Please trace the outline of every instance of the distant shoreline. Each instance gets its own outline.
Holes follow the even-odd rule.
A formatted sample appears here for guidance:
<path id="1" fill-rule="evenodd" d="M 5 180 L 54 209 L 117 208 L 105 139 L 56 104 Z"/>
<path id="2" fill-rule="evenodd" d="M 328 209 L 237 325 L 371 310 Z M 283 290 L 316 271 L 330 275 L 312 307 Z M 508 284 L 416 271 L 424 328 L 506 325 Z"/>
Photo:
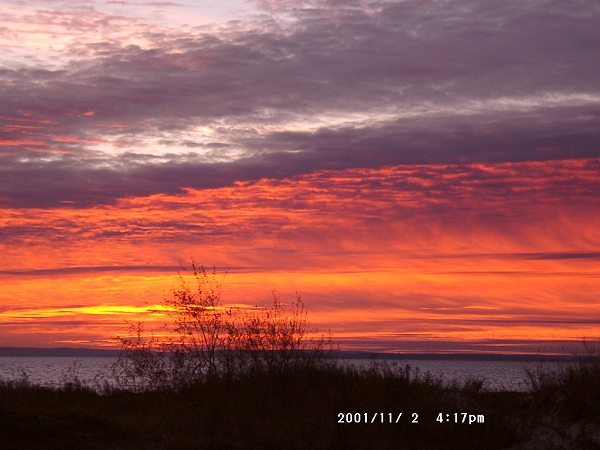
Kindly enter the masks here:
<path id="1" fill-rule="evenodd" d="M 583 355 L 547 354 L 516 354 L 486 353 L 385 353 L 354 351 L 336 351 L 335 356 L 340 359 L 362 359 L 385 360 L 451 360 L 474 361 L 530 361 L 567 362 L 580 360 Z M 0 347 L 0 357 L 117 357 L 124 354 L 122 350 L 116 349 L 103 349 L 64 347 L 42 348 L 18 347 Z"/>

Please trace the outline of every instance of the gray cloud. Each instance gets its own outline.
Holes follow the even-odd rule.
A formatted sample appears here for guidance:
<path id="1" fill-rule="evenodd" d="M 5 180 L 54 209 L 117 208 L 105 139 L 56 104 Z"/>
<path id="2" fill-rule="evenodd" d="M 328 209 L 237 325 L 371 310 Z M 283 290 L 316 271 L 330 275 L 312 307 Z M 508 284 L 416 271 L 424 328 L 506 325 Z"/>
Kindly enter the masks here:
<path id="1" fill-rule="evenodd" d="M 0 71 L 0 203 L 11 207 L 105 204 L 129 195 L 181 192 L 182 187 L 206 188 L 265 177 L 285 177 L 321 169 L 383 166 L 388 164 L 519 161 L 594 157 L 600 155 L 598 71 L 600 66 L 596 48 L 600 10 L 596 2 L 584 1 L 573 4 L 546 1 L 510 2 L 345 2 L 311 2 L 303 8 L 290 8 L 286 2 L 268 2 L 274 11 L 284 10 L 290 20 L 284 27 L 266 15 L 257 21 L 211 33 L 145 32 L 155 47 L 118 46 L 109 42 L 87 45 L 86 54 L 94 55 L 56 70 L 40 67 L 7 67 Z M 167 146 L 172 142 L 193 149 L 196 153 L 158 158 L 140 152 L 149 137 Z M 195 142 L 185 134 L 194 126 L 212 126 L 218 136 L 209 143 Z M 120 154 L 101 154 L 90 142 L 111 140 Z M 220 153 L 237 150 L 241 156 L 219 161 Z M 326 122 L 306 130 L 299 125 L 319 119 Z M 342 118 L 328 125 L 328 117 Z"/>

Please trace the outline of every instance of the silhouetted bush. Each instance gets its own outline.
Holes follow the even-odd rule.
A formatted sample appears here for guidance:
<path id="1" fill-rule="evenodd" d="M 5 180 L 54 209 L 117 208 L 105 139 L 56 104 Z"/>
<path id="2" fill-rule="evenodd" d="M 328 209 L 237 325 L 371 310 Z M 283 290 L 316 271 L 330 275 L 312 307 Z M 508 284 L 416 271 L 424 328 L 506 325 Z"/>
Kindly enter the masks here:
<path id="1" fill-rule="evenodd" d="M 583 344 L 583 352 L 577 362 L 550 368 L 540 366 L 535 369 L 526 371 L 530 388 L 536 401 L 545 405 L 552 405 L 556 410 L 575 418 L 585 419 L 600 418 L 600 350 L 599 341 L 585 340 Z"/>
<path id="2" fill-rule="evenodd" d="M 116 337 L 125 353 L 113 367 L 113 373 L 119 384 L 127 388 L 148 389 L 179 389 L 214 376 L 237 377 L 246 372 L 287 370 L 291 368 L 325 366 L 333 364 L 332 354 L 334 346 L 331 340 L 322 335 L 312 338 L 315 331 L 308 324 L 303 300 L 298 293 L 290 304 L 284 303 L 274 292 L 271 305 L 248 308 L 226 306 L 222 300 L 222 286 L 216 273 L 207 271 L 192 264 L 193 287 L 180 275 L 180 284 L 173 292 L 172 298 L 166 300 L 162 309 L 171 319 L 159 337 L 145 334 L 144 323 L 131 324 L 128 335 Z"/>

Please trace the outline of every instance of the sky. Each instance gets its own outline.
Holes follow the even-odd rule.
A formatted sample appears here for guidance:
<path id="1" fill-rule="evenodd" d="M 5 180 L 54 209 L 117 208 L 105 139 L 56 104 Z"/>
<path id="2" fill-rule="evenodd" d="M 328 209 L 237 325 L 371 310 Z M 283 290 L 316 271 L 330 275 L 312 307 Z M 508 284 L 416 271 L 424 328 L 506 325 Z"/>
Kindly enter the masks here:
<path id="1" fill-rule="evenodd" d="M 126 321 L 142 320 L 157 324 L 166 318 L 157 310 L 178 284 L 178 273 L 192 262 L 224 272 L 223 302 L 250 307 L 268 303 L 274 290 L 285 300 L 301 293 L 312 324 L 348 349 L 391 352 L 570 353 L 579 349 L 583 338 L 600 338 L 600 56 L 600 4 L 595 1 L 530 1 L 228 0 L 224 1 L 2 0 L 0 7 L 0 346 L 41 347 L 116 347 L 115 337 L 127 329 Z"/>

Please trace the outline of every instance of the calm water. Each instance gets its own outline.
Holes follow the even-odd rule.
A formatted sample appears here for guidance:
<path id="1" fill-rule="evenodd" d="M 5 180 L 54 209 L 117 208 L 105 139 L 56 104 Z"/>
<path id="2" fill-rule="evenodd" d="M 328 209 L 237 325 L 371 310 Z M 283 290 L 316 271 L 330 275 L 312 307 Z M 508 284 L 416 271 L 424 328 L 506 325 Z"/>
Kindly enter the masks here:
<path id="1" fill-rule="evenodd" d="M 60 386 L 69 380 L 73 380 L 75 376 L 84 383 L 93 386 L 96 381 L 104 379 L 110 379 L 110 367 L 117 359 L 113 357 L 28 357 L 0 357 L 0 378 L 7 380 L 19 380 L 25 377 L 32 383 L 48 386 Z M 485 378 L 485 388 L 489 390 L 527 390 L 525 370 L 539 368 L 541 363 L 537 362 L 515 361 L 474 361 L 452 360 L 401 360 L 396 363 L 403 366 L 407 364 L 414 368 L 418 368 L 421 373 L 430 372 L 434 377 L 441 376 L 447 381 L 456 380 L 460 382 L 475 378 Z M 345 360 L 345 363 L 360 366 L 369 365 L 371 360 Z M 545 362 L 541 367 L 549 369 L 556 369 L 560 363 Z"/>
<path id="2" fill-rule="evenodd" d="M 9 380 L 17 380 L 26 379 L 32 383 L 47 386 L 59 386 L 76 377 L 84 384 L 93 385 L 96 380 L 110 377 L 110 367 L 117 359 L 113 357 L 36 357 L 26 356 L 12 357 L 0 356 L 0 379 Z"/>

